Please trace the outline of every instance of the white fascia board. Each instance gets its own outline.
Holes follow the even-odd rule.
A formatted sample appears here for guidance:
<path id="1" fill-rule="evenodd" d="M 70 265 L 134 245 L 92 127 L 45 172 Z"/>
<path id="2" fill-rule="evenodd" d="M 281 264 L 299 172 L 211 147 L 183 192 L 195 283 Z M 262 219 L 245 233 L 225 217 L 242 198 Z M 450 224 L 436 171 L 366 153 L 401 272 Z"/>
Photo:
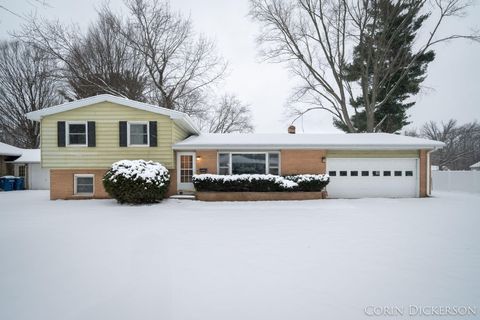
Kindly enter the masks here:
<path id="1" fill-rule="evenodd" d="M 366 145 L 362 146 L 356 145 L 312 145 L 308 144 L 302 145 L 299 144 L 295 145 L 239 145 L 183 145 L 181 143 L 173 145 L 173 150 L 246 150 L 263 150 L 296 149 L 309 150 L 307 149 L 342 150 L 382 150 L 386 151 L 391 150 L 412 150 L 425 149 L 432 150 L 437 148 L 437 146 L 427 145 L 400 145 L 396 146 L 388 145 L 383 146 L 381 145 Z"/>
<path id="2" fill-rule="evenodd" d="M 130 107 L 141 110 L 164 115 L 168 116 L 190 132 L 198 134 L 199 130 L 191 120 L 187 114 L 177 111 L 141 102 L 106 94 L 86 98 L 39 110 L 25 114 L 27 118 L 34 121 L 40 121 L 43 117 L 62 112 L 64 112 L 91 105 L 103 102 L 109 102 Z"/>

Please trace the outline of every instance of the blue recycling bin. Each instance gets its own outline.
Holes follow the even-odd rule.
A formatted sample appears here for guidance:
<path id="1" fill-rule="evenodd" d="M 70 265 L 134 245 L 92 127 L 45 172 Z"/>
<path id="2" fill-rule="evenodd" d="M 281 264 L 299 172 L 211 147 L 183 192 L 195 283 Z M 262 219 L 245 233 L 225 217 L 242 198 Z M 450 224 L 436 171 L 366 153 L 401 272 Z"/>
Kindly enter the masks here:
<path id="1" fill-rule="evenodd" d="M 1 185 L 3 190 L 6 191 L 10 191 L 14 190 L 15 186 L 16 179 L 13 177 L 9 176 L 5 176 L 0 178 L 1 181 L 0 184 Z"/>
<path id="2" fill-rule="evenodd" d="M 20 177 L 16 177 L 15 180 L 15 190 L 24 190 L 25 188 L 24 178 Z"/>

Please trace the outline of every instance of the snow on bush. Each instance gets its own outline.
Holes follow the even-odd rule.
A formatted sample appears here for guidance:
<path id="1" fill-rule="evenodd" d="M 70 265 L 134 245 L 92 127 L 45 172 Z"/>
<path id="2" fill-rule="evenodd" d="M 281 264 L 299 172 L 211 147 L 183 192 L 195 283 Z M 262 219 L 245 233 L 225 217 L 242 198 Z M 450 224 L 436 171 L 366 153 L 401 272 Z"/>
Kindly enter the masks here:
<path id="1" fill-rule="evenodd" d="M 120 203 L 129 203 L 133 204 L 152 203 L 162 200 L 167 192 L 170 181 L 170 175 L 168 170 L 164 166 L 157 162 L 140 160 L 122 160 L 114 163 L 109 171 L 108 170 L 103 179 L 103 183 L 106 191 L 111 197 L 116 199 Z"/>
<path id="2" fill-rule="evenodd" d="M 258 192 L 293 191 L 320 191 L 328 184 L 329 180 L 328 175 L 299 175 L 282 177 L 277 175 L 254 174 L 226 175 L 202 174 L 193 176 L 193 183 L 197 191 L 212 191 L 235 192 Z"/>
<path id="3" fill-rule="evenodd" d="M 330 177 L 326 174 L 301 174 L 303 175 L 298 175 L 286 176 L 285 178 L 298 184 L 299 191 L 321 191 L 329 182 Z"/>

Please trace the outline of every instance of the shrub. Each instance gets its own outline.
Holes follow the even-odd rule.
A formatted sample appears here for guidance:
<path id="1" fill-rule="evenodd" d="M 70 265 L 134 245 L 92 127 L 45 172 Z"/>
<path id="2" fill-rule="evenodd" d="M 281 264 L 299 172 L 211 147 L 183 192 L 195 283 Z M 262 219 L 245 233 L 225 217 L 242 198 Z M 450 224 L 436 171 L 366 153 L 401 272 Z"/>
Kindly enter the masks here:
<path id="1" fill-rule="evenodd" d="M 328 184 L 329 180 L 328 175 L 304 175 L 288 176 L 284 177 L 275 175 L 249 174 L 235 175 L 224 175 L 202 174 L 193 176 L 193 183 L 197 191 L 237 192 L 271 192 L 306 191 L 320 191 Z"/>
<path id="2" fill-rule="evenodd" d="M 300 175 L 286 176 L 285 178 L 298 184 L 298 191 L 322 191 L 329 182 L 329 176 L 320 174 L 302 174 Z"/>
<path id="3" fill-rule="evenodd" d="M 108 170 L 103 179 L 103 184 L 108 194 L 120 203 L 140 204 L 147 203 L 154 203 L 163 199 L 168 189 L 170 181 L 170 175 L 167 169 L 158 162 L 139 160 L 123 160 L 114 163 L 109 171 Z"/>

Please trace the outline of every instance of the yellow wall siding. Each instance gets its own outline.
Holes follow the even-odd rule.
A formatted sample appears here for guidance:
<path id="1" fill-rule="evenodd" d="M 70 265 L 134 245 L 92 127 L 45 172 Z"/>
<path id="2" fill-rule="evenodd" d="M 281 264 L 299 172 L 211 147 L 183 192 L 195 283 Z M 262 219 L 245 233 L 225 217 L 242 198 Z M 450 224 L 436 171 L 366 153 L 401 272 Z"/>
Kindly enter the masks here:
<path id="1" fill-rule="evenodd" d="M 185 139 L 190 135 L 185 129 L 181 128 L 178 124 L 174 123 L 173 122 L 172 129 L 172 144 L 174 144 Z"/>
<path id="2" fill-rule="evenodd" d="M 353 150 L 327 150 L 327 157 L 334 158 L 419 158 L 419 150 L 373 150 L 369 151 Z"/>
<path id="3" fill-rule="evenodd" d="M 104 102 L 52 115 L 41 120 L 41 136 L 42 166 L 49 168 L 106 168 L 116 161 L 124 159 L 140 159 L 157 161 L 170 169 L 174 168 L 174 154 L 172 148 L 174 122 L 167 116 L 153 113 L 107 102 Z M 57 121 L 96 121 L 96 147 L 57 147 Z M 158 147 L 119 147 L 119 121 L 157 121 L 157 131 Z"/>

